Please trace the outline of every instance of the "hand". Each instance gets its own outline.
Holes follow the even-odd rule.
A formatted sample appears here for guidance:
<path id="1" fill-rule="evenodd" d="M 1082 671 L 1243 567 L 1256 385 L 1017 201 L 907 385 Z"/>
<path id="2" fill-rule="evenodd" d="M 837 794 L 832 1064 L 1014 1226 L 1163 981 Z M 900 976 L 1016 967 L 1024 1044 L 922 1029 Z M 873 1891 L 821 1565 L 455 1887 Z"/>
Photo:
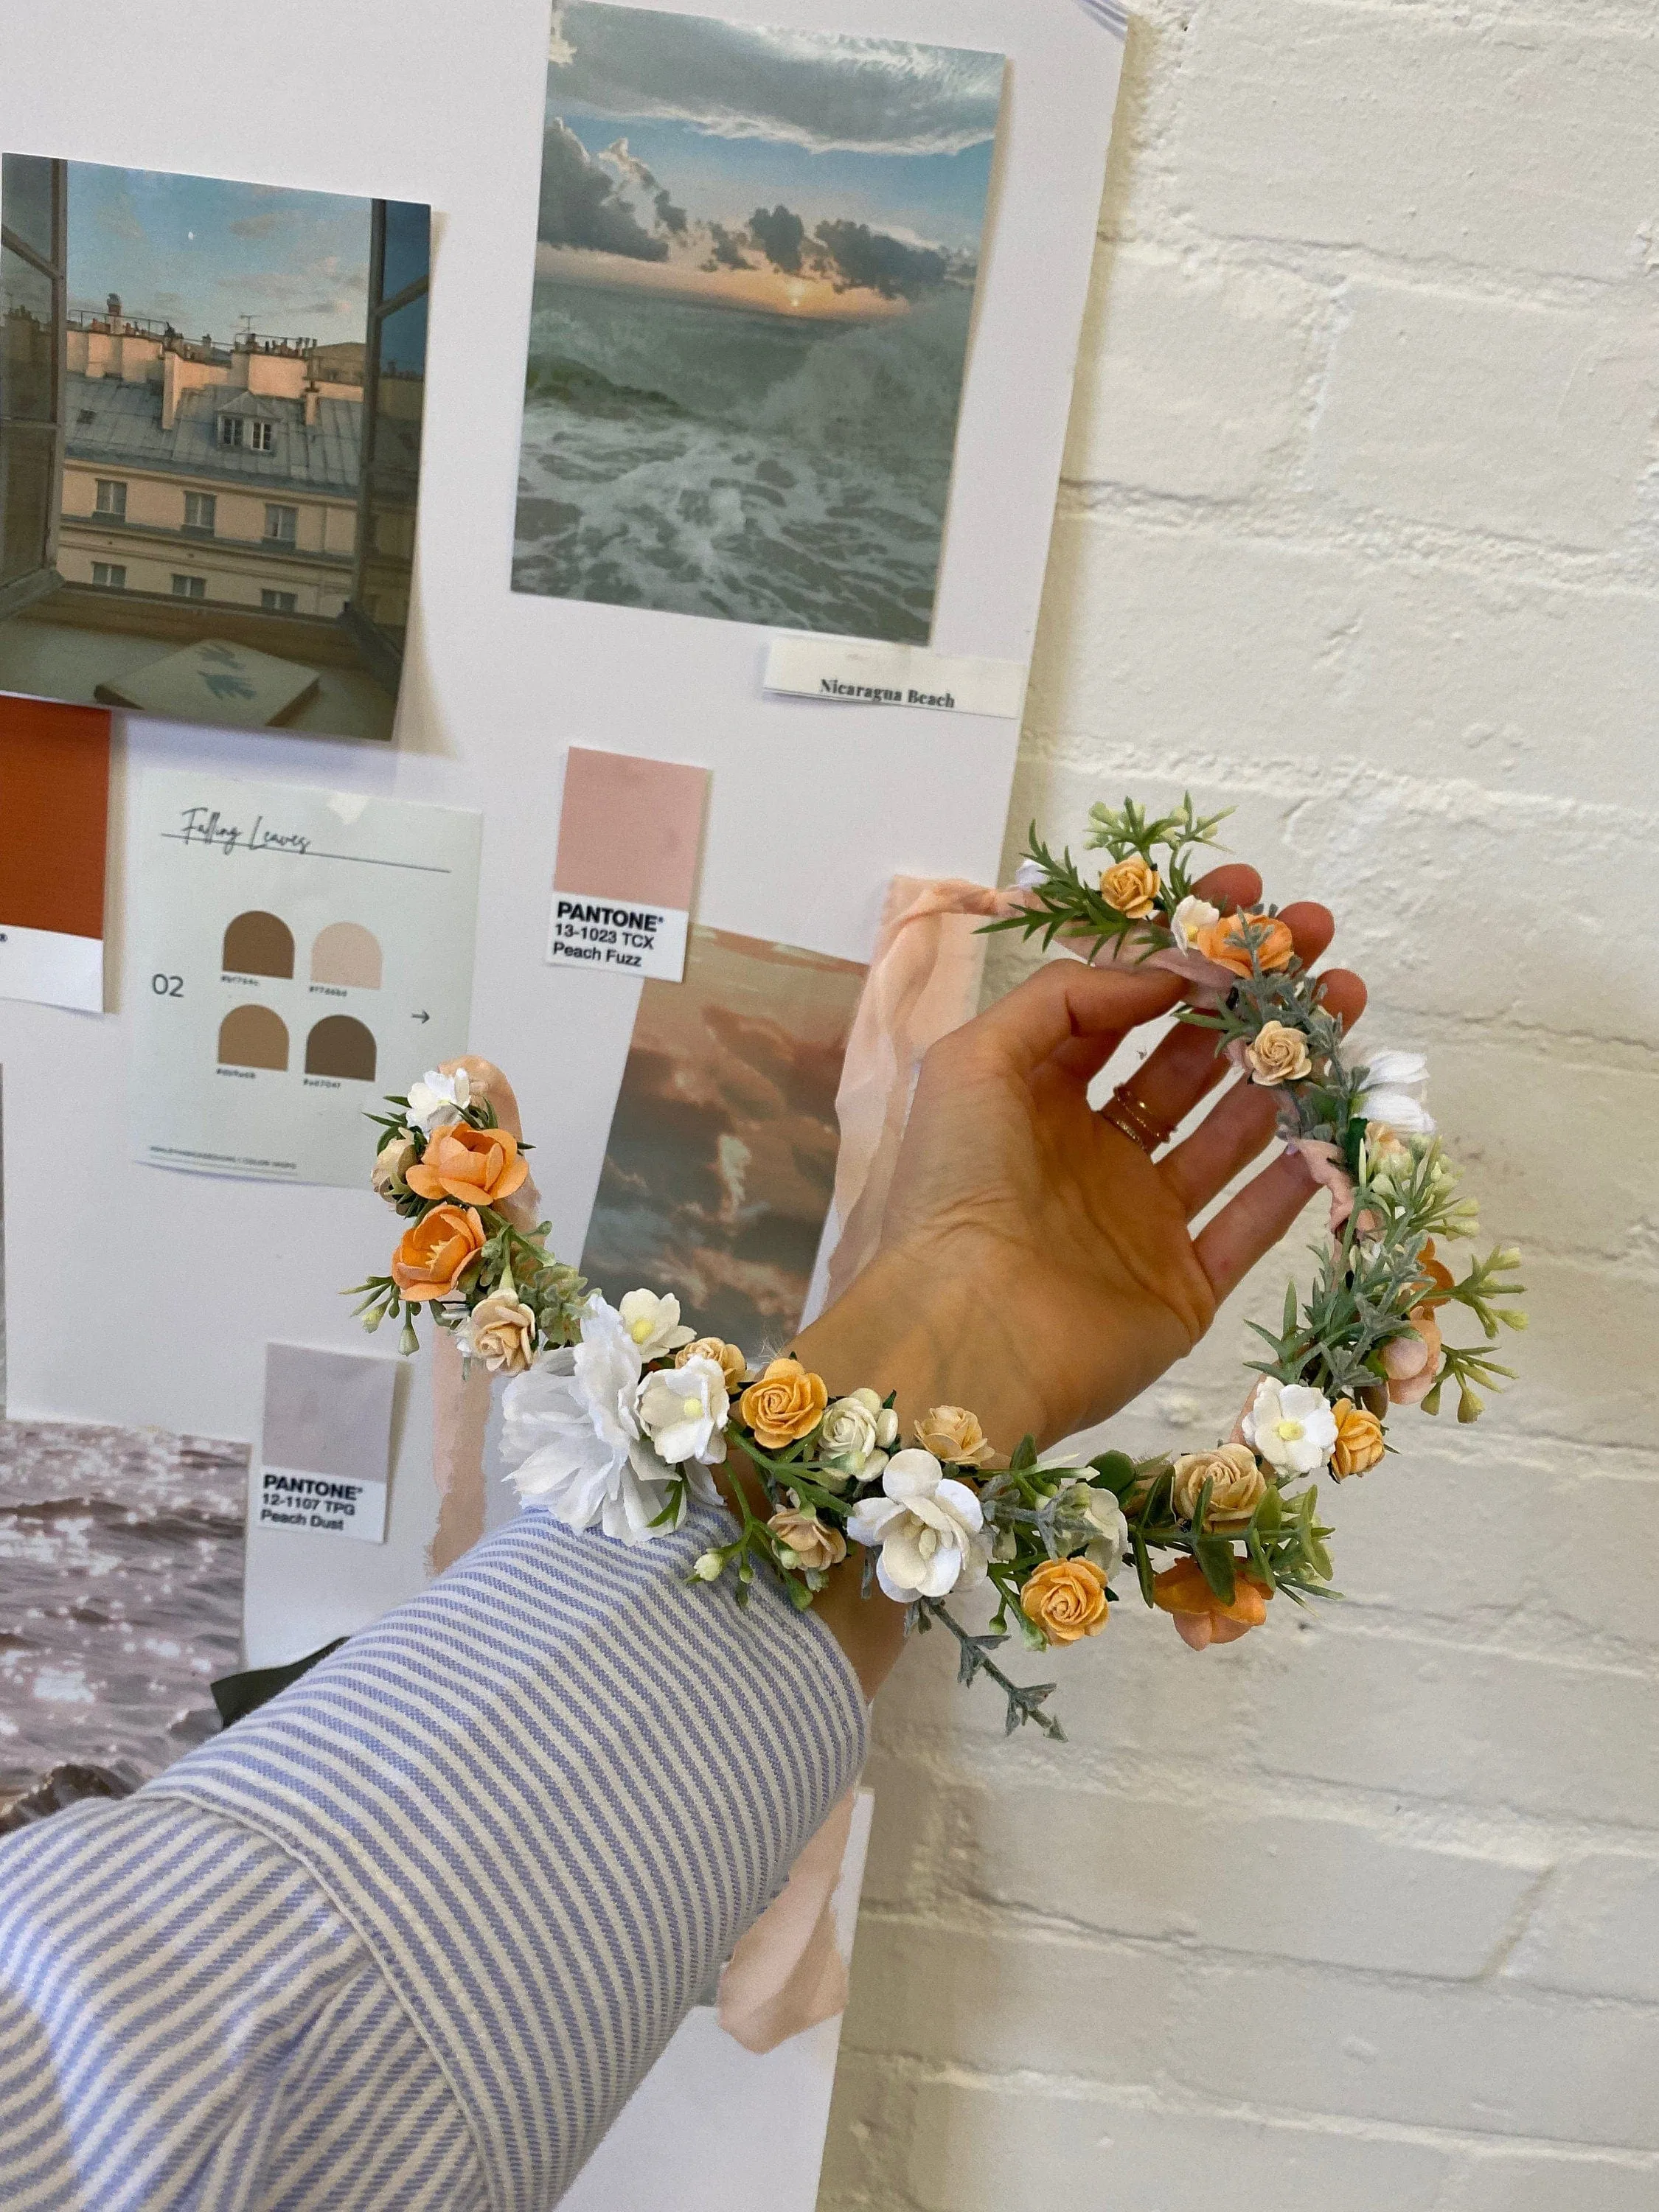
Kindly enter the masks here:
<path id="1" fill-rule="evenodd" d="M 1029 1431 L 1042 1446 L 1104 1419 L 1141 1392 L 1205 1334 L 1221 1301 L 1290 1228 L 1316 1186 L 1298 1157 L 1281 1156 L 1254 1178 L 1194 1237 L 1188 1224 L 1273 1139 L 1274 1099 L 1247 1080 L 1234 1082 L 1193 1132 L 1157 1162 L 1088 1106 L 1087 1086 L 1135 1027 L 1170 1012 L 1181 985 L 1157 971 L 1092 968 L 1065 959 L 1049 964 L 988 1012 L 934 1046 L 924 1063 L 875 1259 L 842 1299 L 802 1336 L 799 1352 L 837 1388 L 899 1389 L 902 1411 L 921 1411 L 916 1398 L 968 1405 L 1005 1453 Z M 1133 1077 L 1134 1093 L 1164 1123 L 1181 1122 L 1230 1072 L 1212 1030 L 1182 1024 L 1160 1043 Z M 1333 919 L 1323 907 L 1304 903 L 1285 910 L 1299 958 L 1311 965 L 1331 941 Z M 1233 866 L 1212 871 L 1198 890 L 1216 904 L 1255 905 L 1262 890 L 1255 870 Z M 1364 988 L 1358 976 L 1336 969 L 1324 978 L 1325 1002 L 1349 1024 L 1364 1011 Z"/>

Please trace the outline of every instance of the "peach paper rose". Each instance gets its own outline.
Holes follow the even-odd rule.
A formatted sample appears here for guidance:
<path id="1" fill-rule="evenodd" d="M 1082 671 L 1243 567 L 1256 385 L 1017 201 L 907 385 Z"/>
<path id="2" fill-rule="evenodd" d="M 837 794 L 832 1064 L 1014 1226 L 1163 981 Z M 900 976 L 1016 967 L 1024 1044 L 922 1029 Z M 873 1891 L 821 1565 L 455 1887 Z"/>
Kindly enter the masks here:
<path id="1" fill-rule="evenodd" d="M 1109 1611 L 1105 1574 L 1088 1559 L 1080 1558 L 1051 1559 L 1036 1568 L 1019 1591 L 1022 1612 L 1043 1632 L 1051 1644 L 1064 1645 L 1098 1633 L 1106 1626 Z"/>
<path id="2" fill-rule="evenodd" d="M 401 1297 L 410 1304 L 442 1298 L 454 1294 L 457 1280 L 486 1242 L 484 1230 L 476 1210 L 446 1204 L 434 1208 L 404 1232 L 390 1264 L 392 1278 Z"/>
<path id="3" fill-rule="evenodd" d="M 1206 1480 L 1212 1484 L 1208 1523 L 1211 1527 L 1249 1522 L 1266 1488 L 1266 1479 L 1250 1447 L 1242 1443 L 1230 1443 L 1210 1451 L 1185 1455 L 1175 1459 L 1172 1500 L 1176 1515 L 1190 1522 L 1196 1511 Z"/>
<path id="4" fill-rule="evenodd" d="M 758 1443 L 768 1451 L 781 1449 L 810 1432 L 823 1417 L 829 1398 L 823 1378 L 806 1370 L 797 1360 L 786 1358 L 772 1360 L 760 1377 L 744 1392 L 738 1404 L 742 1419 L 752 1429 Z"/>
<path id="5" fill-rule="evenodd" d="M 518 1154 L 517 1140 L 502 1128 L 477 1129 L 462 1121 L 438 1128 L 428 1139 L 422 1159 L 406 1171 L 405 1181 L 418 1195 L 429 1200 L 452 1199 L 464 1204 L 496 1208 L 527 1180 L 528 1165 Z"/>
<path id="6" fill-rule="evenodd" d="M 1133 919 L 1141 919 L 1152 911 L 1160 887 L 1160 875 L 1137 854 L 1121 861 L 1103 872 L 1100 879 L 1100 894 L 1109 906 Z"/>
<path id="7" fill-rule="evenodd" d="M 1384 1457 L 1383 1425 L 1376 1414 L 1344 1397 L 1335 1401 L 1333 1410 L 1337 1427 L 1337 1438 L 1329 1465 L 1334 1478 L 1339 1480 L 1365 1473 Z"/>
<path id="8" fill-rule="evenodd" d="M 1224 1604 L 1212 1589 L 1197 1561 L 1190 1558 L 1153 1577 L 1154 1605 L 1173 1614 L 1177 1632 L 1191 1648 L 1202 1650 L 1212 1644 L 1234 1641 L 1265 1621 L 1267 1604 L 1273 1595 L 1267 1585 L 1246 1573 L 1236 1572 L 1234 1599 Z"/>
<path id="9" fill-rule="evenodd" d="M 748 1358 L 739 1348 L 716 1337 L 700 1337 L 684 1345 L 675 1355 L 675 1366 L 683 1366 L 693 1358 L 706 1358 L 720 1366 L 728 1391 L 736 1391 L 744 1382 L 748 1372 Z"/>
<path id="10" fill-rule="evenodd" d="M 1252 951 L 1262 973 L 1275 972 L 1287 967 L 1295 952 L 1290 927 L 1279 918 L 1259 913 L 1242 911 L 1222 918 L 1201 932 L 1194 948 L 1215 964 L 1239 976 L 1252 975 Z"/>
<path id="11" fill-rule="evenodd" d="M 462 1326 L 459 1337 L 464 1350 L 493 1372 L 523 1374 L 533 1364 L 536 1313 L 511 1293 L 499 1289 L 479 1302 Z"/>
<path id="12" fill-rule="evenodd" d="M 773 1515 L 767 1524 L 773 1535 L 793 1553 L 802 1569 L 825 1571 L 847 1557 L 847 1540 L 837 1527 L 820 1521 L 813 1512 L 785 1509 Z"/>
<path id="13" fill-rule="evenodd" d="M 994 1449 L 988 1440 L 976 1417 L 965 1408 L 945 1404 L 932 1409 L 916 1420 L 915 1431 L 918 1444 L 946 1464 L 982 1467 L 994 1456 Z"/>
<path id="14" fill-rule="evenodd" d="M 1268 1020 L 1244 1050 L 1244 1058 L 1255 1083 L 1261 1087 L 1273 1087 L 1305 1079 L 1312 1072 L 1305 1031 L 1276 1020 Z"/>
<path id="15" fill-rule="evenodd" d="M 1382 1356 L 1390 1402 L 1401 1405 L 1418 1405 L 1430 1394 L 1438 1372 L 1443 1346 L 1441 1332 L 1429 1304 L 1419 1304 L 1411 1311 L 1412 1334 L 1392 1340 L 1382 1348 Z"/>

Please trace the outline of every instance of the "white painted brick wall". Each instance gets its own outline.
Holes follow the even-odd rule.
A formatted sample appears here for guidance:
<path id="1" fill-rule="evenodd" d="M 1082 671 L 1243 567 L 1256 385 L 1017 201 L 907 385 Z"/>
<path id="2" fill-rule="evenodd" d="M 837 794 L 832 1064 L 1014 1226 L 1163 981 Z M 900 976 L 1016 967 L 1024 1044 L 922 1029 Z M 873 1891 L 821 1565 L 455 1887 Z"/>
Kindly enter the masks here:
<path id="1" fill-rule="evenodd" d="M 1650 0 L 1146 0 L 1133 28 L 1008 853 L 1030 819 L 1075 838 L 1090 800 L 1127 790 L 1239 805 L 1231 841 L 1262 865 L 1273 895 L 1324 896 L 1372 988 L 1371 1036 L 1431 1051 L 1443 1127 L 1474 1177 L 1491 1230 L 1528 1245 L 1533 1332 L 1512 1345 L 1526 1380 L 1475 1429 L 1406 1416 L 1404 1456 L 1335 1498 L 1345 1605 L 1198 1657 L 1137 1608 L 1056 1668 L 1071 1746 L 1003 1738 L 993 1699 L 960 1698 L 939 1638 L 911 1652 L 878 1715 L 877 1825 L 821 2212 L 1656 2212 L 1659 2179 L 1659 31 Z M 1246 1316 L 1273 1313 L 1314 1214 L 1189 1361 L 1110 1429 L 1128 1449 L 1224 1431 L 1238 1400 Z"/>

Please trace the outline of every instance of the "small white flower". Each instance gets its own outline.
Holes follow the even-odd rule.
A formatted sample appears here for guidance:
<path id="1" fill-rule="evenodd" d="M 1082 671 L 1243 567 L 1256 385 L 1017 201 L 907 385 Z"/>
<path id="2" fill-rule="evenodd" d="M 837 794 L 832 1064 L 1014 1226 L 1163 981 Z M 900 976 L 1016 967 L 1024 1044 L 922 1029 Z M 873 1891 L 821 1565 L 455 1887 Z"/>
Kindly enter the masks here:
<path id="1" fill-rule="evenodd" d="M 830 1486 L 839 1487 L 846 1480 L 874 1480 L 887 1465 L 887 1449 L 897 1439 L 897 1415 L 884 1407 L 875 1390 L 865 1388 L 832 1402 L 826 1411 L 819 1432 L 819 1461 L 832 1472 Z"/>
<path id="2" fill-rule="evenodd" d="M 1111 1492 L 1081 1479 L 1069 1485 L 1060 1498 L 1062 1510 L 1096 1531 L 1082 1555 L 1109 1579 L 1120 1565 L 1128 1548 L 1129 1534 L 1127 1519 L 1117 1499 Z"/>
<path id="3" fill-rule="evenodd" d="M 674 1295 L 661 1297 L 642 1288 L 623 1295 L 618 1309 L 621 1322 L 644 1363 L 660 1358 L 692 1341 L 696 1332 L 681 1324 L 679 1302 Z"/>
<path id="4" fill-rule="evenodd" d="M 723 1370 L 714 1359 L 697 1356 L 673 1368 L 652 1372 L 639 1385 L 637 1402 L 639 1421 L 662 1458 L 675 1466 L 691 1459 L 704 1466 L 722 1462 L 726 1454 L 725 1431 L 729 1403 Z"/>
<path id="5" fill-rule="evenodd" d="M 1380 1122 L 1404 1135 L 1432 1133 L 1436 1126 L 1423 1101 L 1429 1075 L 1425 1054 L 1388 1049 L 1373 1055 L 1366 1069 L 1366 1080 L 1358 1107 L 1367 1121 Z"/>
<path id="6" fill-rule="evenodd" d="M 900 1603 L 944 1596 L 955 1589 L 969 1589 L 985 1578 L 992 1549 L 979 1499 L 969 1486 L 945 1475 L 941 1462 L 925 1449 L 908 1449 L 892 1456 L 882 1476 L 884 1495 L 873 1495 L 858 1503 L 848 1522 L 848 1536 L 868 1548 L 881 1547 L 876 1574 L 882 1590 Z"/>
<path id="7" fill-rule="evenodd" d="M 1200 933 L 1221 919 L 1219 908 L 1192 894 L 1179 902 L 1170 918 L 1170 925 L 1177 949 L 1189 949 L 1195 942 Z"/>
<path id="8" fill-rule="evenodd" d="M 1284 1385 L 1273 1377 L 1261 1378 L 1242 1423 L 1245 1441 L 1278 1471 L 1290 1474 L 1314 1474 L 1328 1462 L 1337 1438 L 1334 1411 L 1321 1392 L 1303 1385 Z"/>
<path id="9" fill-rule="evenodd" d="M 559 1519 L 579 1529 L 600 1525 L 606 1534 L 635 1546 L 661 1532 L 651 1526 L 662 1511 L 676 1474 L 641 1430 L 637 1408 L 642 1364 L 640 1351 L 616 1311 L 596 1295 L 584 1310 L 580 1345 L 545 1354 L 527 1374 L 516 1377 L 504 1391 L 503 1449 L 521 1497 L 547 1506 Z M 693 1460 L 682 1471 L 697 1503 L 717 1504 L 719 1496 L 704 1468 Z"/>
<path id="10" fill-rule="evenodd" d="M 445 1076 L 437 1071 L 429 1071 L 410 1087 L 408 1097 L 410 1122 L 422 1127 L 428 1135 L 440 1124 L 455 1121 L 470 1102 L 470 1083 L 466 1070 L 459 1067 L 453 1075 Z"/>

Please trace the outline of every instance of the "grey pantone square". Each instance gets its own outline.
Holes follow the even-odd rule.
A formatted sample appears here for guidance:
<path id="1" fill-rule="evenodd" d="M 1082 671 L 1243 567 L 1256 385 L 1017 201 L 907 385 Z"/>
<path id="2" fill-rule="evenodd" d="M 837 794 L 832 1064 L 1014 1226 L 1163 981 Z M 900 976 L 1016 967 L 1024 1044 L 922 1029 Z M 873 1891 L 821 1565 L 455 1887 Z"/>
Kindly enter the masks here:
<path id="1" fill-rule="evenodd" d="M 392 1358 L 272 1342 L 267 1345 L 261 1455 L 263 1467 L 377 1484 L 388 1481 L 396 1363 Z"/>

